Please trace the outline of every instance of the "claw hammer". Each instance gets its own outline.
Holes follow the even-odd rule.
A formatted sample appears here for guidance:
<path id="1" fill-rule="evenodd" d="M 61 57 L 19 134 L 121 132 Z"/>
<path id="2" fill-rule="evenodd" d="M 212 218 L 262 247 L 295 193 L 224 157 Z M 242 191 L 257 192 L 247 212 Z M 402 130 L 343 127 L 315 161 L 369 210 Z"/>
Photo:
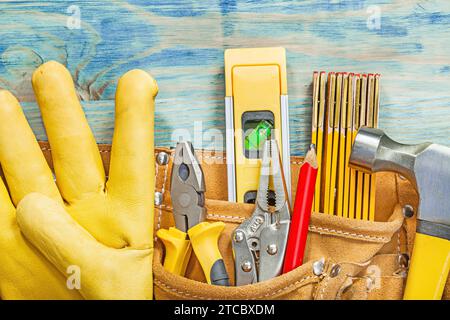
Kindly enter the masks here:
<path id="1" fill-rule="evenodd" d="M 382 130 L 364 127 L 359 130 L 355 140 L 349 162 L 351 167 L 369 173 L 384 171 L 391 171 L 402 175 L 412 183 L 419 195 L 419 208 L 417 218 L 417 227 L 412 256 L 404 295 L 404 299 L 409 300 L 424 299 L 428 300 L 441 298 L 446 282 L 450 267 L 450 148 L 431 143 L 412 145 L 401 144 L 388 137 Z"/>

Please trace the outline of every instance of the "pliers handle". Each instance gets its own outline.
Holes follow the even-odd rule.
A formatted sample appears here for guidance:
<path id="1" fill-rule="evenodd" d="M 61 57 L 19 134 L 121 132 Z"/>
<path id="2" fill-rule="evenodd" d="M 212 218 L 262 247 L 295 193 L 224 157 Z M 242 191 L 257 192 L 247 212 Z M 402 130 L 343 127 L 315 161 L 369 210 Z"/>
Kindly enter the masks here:
<path id="1" fill-rule="evenodd" d="M 204 205 L 204 198 L 205 186 L 203 172 L 195 155 L 191 142 L 179 142 L 176 148 L 172 170 L 171 193 L 173 211 L 176 227 L 158 230 L 157 235 L 165 245 L 166 253 L 163 267 L 169 272 L 180 275 L 184 275 L 193 250 L 202 267 L 206 279 L 209 284 L 229 286 L 229 281 L 224 262 L 218 247 L 218 240 L 225 226 L 224 222 L 217 222 L 211 223 L 203 221 L 206 215 L 206 209 Z"/>

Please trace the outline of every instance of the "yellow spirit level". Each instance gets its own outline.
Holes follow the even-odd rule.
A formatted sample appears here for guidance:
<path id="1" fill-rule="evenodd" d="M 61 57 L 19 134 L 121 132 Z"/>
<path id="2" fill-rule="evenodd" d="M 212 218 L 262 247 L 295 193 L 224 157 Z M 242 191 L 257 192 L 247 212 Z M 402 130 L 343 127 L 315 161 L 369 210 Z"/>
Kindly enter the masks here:
<path id="1" fill-rule="evenodd" d="M 255 199 L 258 186 L 260 167 L 260 146 L 264 145 L 263 141 L 269 137 L 277 139 L 282 159 L 286 188 L 290 198 L 291 181 L 290 175 L 289 123 L 285 48 L 278 47 L 271 48 L 259 48 L 229 49 L 224 52 L 226 93 L 225 102 L 228 190 L 228 201 L 253 203 Z"/>

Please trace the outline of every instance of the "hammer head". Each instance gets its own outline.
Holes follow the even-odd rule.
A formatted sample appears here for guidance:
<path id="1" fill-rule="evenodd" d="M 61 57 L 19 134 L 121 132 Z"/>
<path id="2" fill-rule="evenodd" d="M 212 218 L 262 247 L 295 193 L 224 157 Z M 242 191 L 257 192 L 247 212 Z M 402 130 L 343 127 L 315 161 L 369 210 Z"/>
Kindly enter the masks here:
<path id="1" fill-rule="evenodd" d="M 407 178 L 412 182 L 420 197 L 418 219 L 450 226 L 450 148 L 435 144 L 429 143 L 410 145 L 401 144 L 392 140 L 382 130 L 364 127 L 359 130 L 355 140 L 349 162 L 350 166 L 358 170 L 368 173 L 383 171 L 390 171 L 398 173 Z"/>

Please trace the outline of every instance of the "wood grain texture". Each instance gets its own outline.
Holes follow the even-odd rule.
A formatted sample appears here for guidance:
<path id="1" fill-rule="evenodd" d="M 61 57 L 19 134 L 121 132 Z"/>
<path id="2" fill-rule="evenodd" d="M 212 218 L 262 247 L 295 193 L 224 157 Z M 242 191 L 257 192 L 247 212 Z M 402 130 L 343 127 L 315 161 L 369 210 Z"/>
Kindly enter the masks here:
<path id="1" fill-rule="evenodd" d="M 23 102 L 26 113 L 39 139 L 46 139 L 34 100 L 30 82 L 31 72 L 43 62 L 54 59 L 67 65 L 73 76 L 91 125 L 99 142 L 108 143 L 112 136 L 115 86 L 120 75 L 132 68 L 142 68 L 152 73 L 158 82 L 160 90 L 157 101 L 156 120 L 156 145 L 172 146 L 172 139 L 184 129 L 192 138 L 206 132 L 205 141 L 195 140 L 196 147 L 212 148 L 211 139 L 224 130 L 224 102 L 223 50 L 227 48 L 239 47 L 284 46 L 287 50 L 292 154 L 303 155 L 310 139 L 312 71 L 316 70 L 382 73 L 380 126 L 394 138 L 406 143 L 430 140 L 450 146 L 450 1 L 399 1 L 321 0 L 317 1 L 217 0 L 192 1 L 188 0 L 150 1 L 139 0 L 123 1 L 114 0 L 109 2 L 88 1 L 0 1 L 0 87 L 9 89 Z M 66 26 L 71 14 L 67 10 L 74 3 L 81 9 L 81 29 L 71 29 Z M 370 16 L 379 12 L 380 29 L 371 23 Z M 220 149 L 225 145 L 216 138 L 215 147 Z"/>

